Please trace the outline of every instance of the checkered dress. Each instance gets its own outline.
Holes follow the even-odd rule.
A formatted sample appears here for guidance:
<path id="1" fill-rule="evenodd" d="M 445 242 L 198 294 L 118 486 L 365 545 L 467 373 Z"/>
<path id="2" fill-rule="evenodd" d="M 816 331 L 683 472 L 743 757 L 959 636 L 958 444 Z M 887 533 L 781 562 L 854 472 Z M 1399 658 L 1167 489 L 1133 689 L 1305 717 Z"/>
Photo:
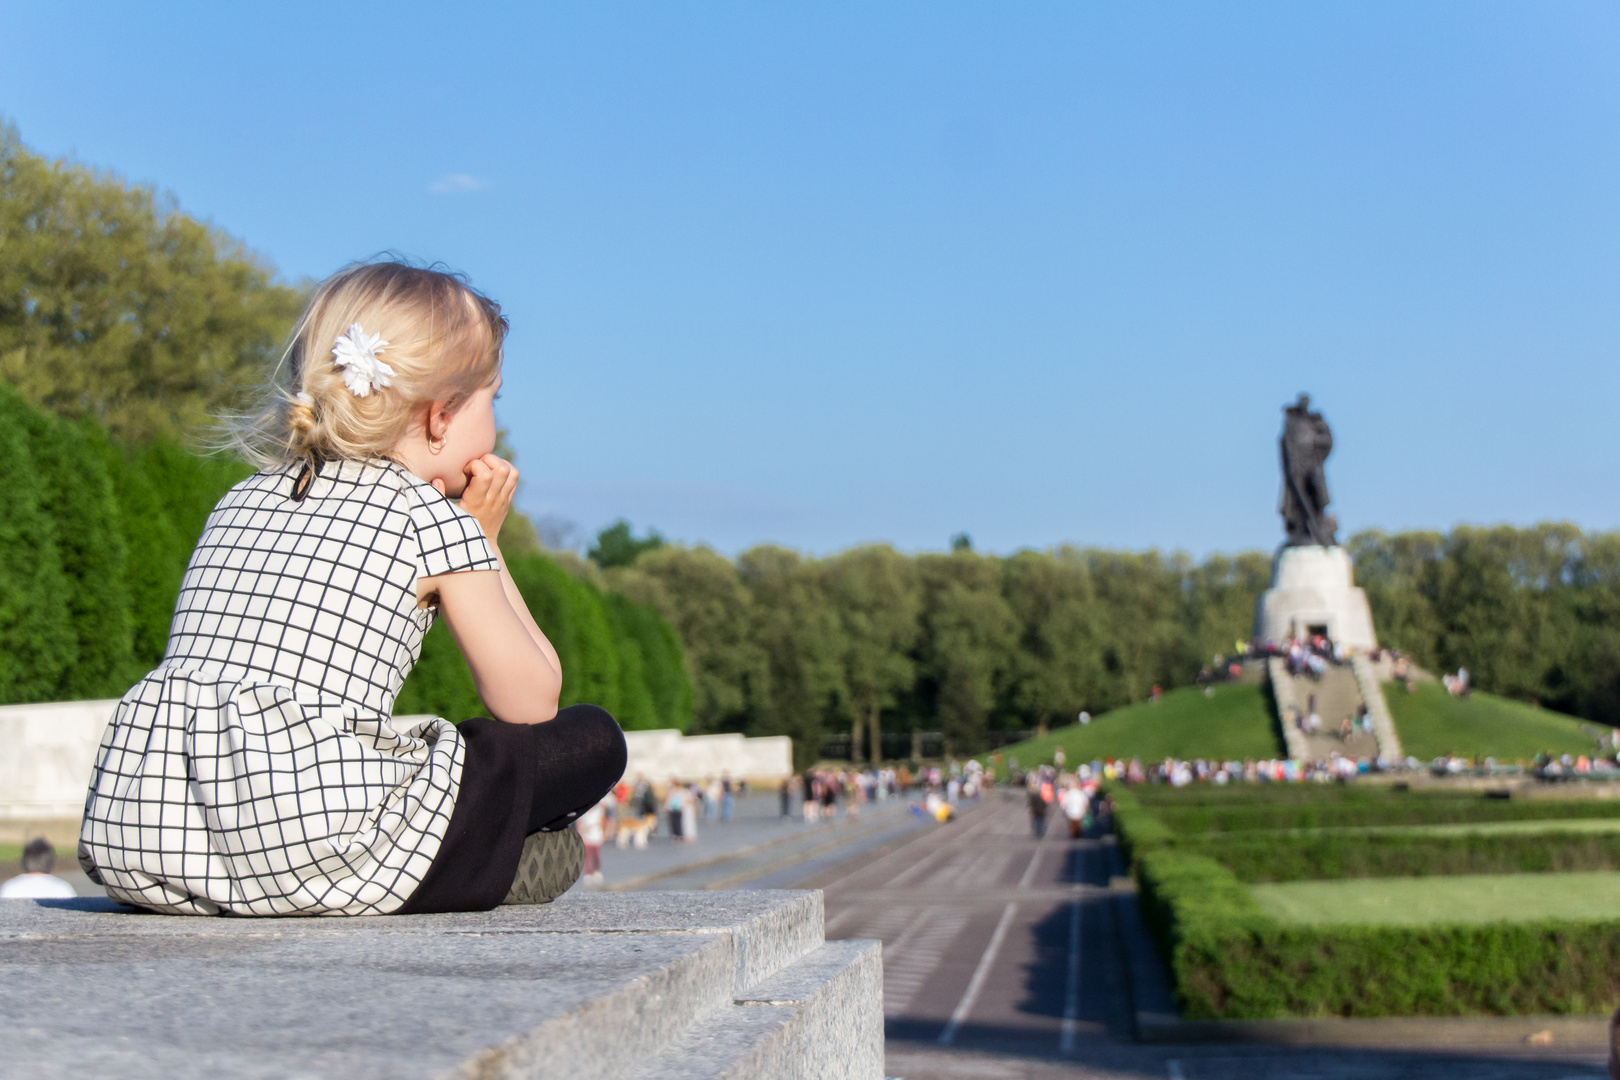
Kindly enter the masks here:
<path id="1" fill-rule="evenodd" d="M 91 781 L 79 845 L 80 865 L 117 900 L 167 912 L 256 915 L 389 913 L 405 904 L 437 854 L 457 798 L 466 746 L 453 725 L 439 718 L 398 732 L 389 723 L 395 697 L 417 658 L 436 611 L 417 609 L 417 578 L 499 566 L 478 522 L 427 484 L 392 462 L 327 463 L 301 503 L 291 498 L 296 468 L 257 474 L 234 487 L 211 513 L 183 581 L 164 661 L 124 696 L 103 738 Z"/>

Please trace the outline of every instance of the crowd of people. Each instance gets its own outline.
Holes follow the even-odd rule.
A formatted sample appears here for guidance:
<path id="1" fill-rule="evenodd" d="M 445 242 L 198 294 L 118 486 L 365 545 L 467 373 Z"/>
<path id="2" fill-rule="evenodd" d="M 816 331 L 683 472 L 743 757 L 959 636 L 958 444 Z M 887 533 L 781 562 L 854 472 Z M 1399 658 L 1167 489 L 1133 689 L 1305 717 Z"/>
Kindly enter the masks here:
<path id="1" fill-rule="evenodd" d="M 1083 764 L 1073 772 L 1063 771 L 1060 762 L 1054 765 L 1041 765 L 1021 777 L 1033 835 L 1037 839 L 1045 838 L 1049 817 L 1055 812 L 1063 819 L 1070 840 L 1078 839 L 1093 826 L 1094 810 L 1102 810 L 1104 818 L 1109 816 L 1110 806 L 1106 799 L 1098 800 L 1099 775 L 1088 765 Z"/>

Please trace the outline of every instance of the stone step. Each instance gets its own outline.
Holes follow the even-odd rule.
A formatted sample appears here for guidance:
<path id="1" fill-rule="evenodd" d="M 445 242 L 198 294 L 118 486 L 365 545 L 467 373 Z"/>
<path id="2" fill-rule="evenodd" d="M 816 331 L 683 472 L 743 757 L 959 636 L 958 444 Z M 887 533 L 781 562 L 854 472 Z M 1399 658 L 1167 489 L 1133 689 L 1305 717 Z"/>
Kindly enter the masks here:
<path id="1" fill-rule="evenodd" d="M 554 904 L 473 914 L 325 919 L 200 918 L 137 914 L 102 901 L 0 901 L 0 1014 L 8 1018 L 7 1051 L 0 1055 L 0 1077 L 44 1075 L 98 1077 L 526 1077 L 617 1078 L 645 1070 L 703 1027 L 742 1008 L 736 1002 L 823 969 L 841 954 L 824 952 L 821 893 L 759 890 L 716 893 L 569 894 Z M 839 987 L 864 987 L 859 970 L 871 960 L 847 959 L 848 977 L 834 964 L 824 990 L 785 989 L 786 1028 L 760 1046 L 797 1046 L 795 1032 L 813 1027 L 822 999 L 848 1010 L 840 1024 L 881 1024 L 881 989 L 840 995 Z M 813 1059 L 818 1075 L 845 1075 L 842 1058 Z"/>
<path id="2" fill-rule="evenodd" d="M 832 941 L 734 998 L 731 1003 L 700 1020 L 643 1069 L 630 1075 L 639 1080 L 869 1080 L 882 1076 L 884 1047 L 883 1016 L 863 1006 L 875 998 L 881 1000 L 882 980 L 881 943 L 873 941 Z"/>

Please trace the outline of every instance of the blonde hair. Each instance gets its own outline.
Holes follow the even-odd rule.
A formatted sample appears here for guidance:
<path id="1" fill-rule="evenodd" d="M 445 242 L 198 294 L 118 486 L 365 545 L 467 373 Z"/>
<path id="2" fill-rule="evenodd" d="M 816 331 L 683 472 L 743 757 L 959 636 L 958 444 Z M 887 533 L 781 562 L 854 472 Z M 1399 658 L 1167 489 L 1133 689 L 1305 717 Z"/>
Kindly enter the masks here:
<path id="1" fill-rule="evenodd" d="M 472 288 L 460 275 L 391 260 L 346 266 L 316 287 L 268 383 L 261 408 L 226 424 L 230 445 L 249 463 L 260 469 L 276 468 L 297 460 L 371 459 L 385 456 L 408 432 L 429 402 L 447 401 L 451 408 L 498 378 L 507 323 L 499 305 Z M 390 385 L 360 397 L 349 391 L 332 357 L 336 339 L 354 323 L 388 341 L 379 358 L 394 372 Z"/>

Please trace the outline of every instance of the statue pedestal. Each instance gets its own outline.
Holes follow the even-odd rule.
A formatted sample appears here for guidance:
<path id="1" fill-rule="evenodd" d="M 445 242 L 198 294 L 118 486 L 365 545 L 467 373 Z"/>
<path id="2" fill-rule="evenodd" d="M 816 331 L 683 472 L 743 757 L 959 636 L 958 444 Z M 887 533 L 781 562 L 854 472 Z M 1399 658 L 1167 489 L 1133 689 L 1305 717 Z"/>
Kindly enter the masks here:
<path id="1" fill-rule="evenodd" d="M 1334 643 L 1358 650 L 1369 650 L 1377 646 L 1369 604 L 1364 591 L 1354 585 L 1351 559 L 1343 547 L 1294 546 L 1283 548 L 1274 559 L 1272 588 L 1262 594 L 1256 609 L 1255 634 L 1263 640 L 1281 643 L 1292 637 L 1324 632 Z"/>

